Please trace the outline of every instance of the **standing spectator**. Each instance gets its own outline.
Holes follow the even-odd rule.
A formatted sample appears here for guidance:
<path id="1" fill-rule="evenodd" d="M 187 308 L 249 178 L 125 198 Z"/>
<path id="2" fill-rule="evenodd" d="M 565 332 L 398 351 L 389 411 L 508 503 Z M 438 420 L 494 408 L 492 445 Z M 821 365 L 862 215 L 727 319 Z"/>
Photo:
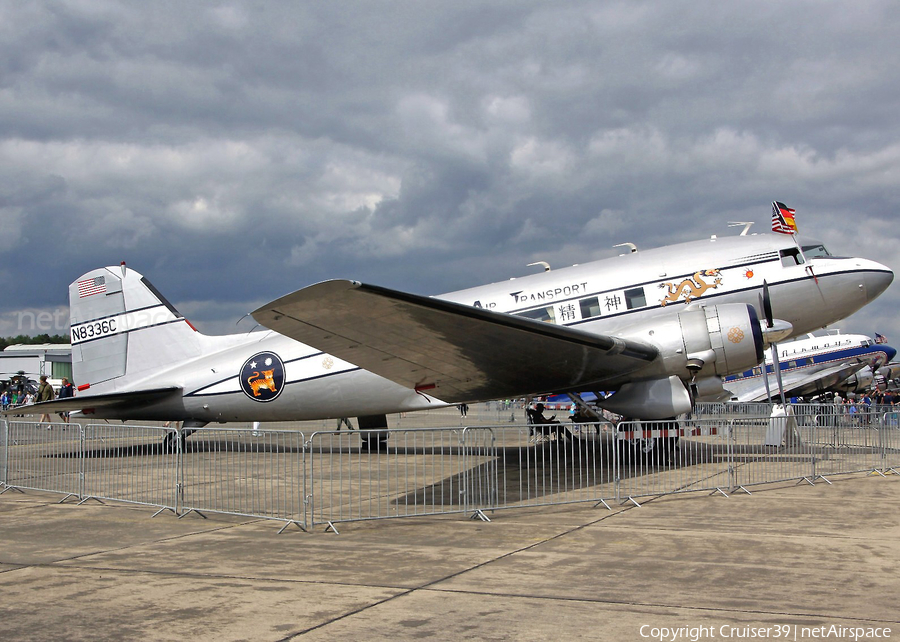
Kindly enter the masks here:
<path id="1" fill-rule="evenodd" d="M 74 386 L 70 383 L 66 377 L 62 377 L 62 384 L 58 395 L 58 399 L 71 398 L 75 396 Z M 67 410 L 59 413 L 58 414 L 64 423 L 69 423 L 69 418 L 70 414 Z"/>
<path id="2" fill-rule="evenodd" d="M 41 375 L 37 395 L 37 402 L 39 403 L 53 400 L 55 396 L 52 386 L 48 383 L 46 375 Z M 46 421 L 48 424 L 48 430 L 52 428 L 51 421 L 49 413 L 44 412 L 39 419 L 39 425 Z"/>

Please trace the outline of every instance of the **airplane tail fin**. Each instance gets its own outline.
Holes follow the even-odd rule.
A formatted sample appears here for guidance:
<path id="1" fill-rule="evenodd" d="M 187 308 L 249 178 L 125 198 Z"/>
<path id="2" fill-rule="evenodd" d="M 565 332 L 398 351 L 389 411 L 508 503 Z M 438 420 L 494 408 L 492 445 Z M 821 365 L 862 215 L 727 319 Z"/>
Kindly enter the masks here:
<path id="1" fill-rule="evenodd" d="M 80 390 L 91 389 L 89 394 L 121 391 L 143 378 L 184 360 L 196 357 L 201 353 L 203 336 L 141 275 L 123 265 L 96 269 L 83 275 L 70 285 L 69 294 L 73 379 Z"/>

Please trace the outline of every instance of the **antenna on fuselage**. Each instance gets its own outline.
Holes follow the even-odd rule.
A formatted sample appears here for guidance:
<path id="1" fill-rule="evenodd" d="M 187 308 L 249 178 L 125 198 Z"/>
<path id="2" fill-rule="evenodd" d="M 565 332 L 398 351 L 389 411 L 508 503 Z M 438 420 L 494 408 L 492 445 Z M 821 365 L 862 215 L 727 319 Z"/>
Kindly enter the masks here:
<path id="1" fill-rule="evenodd" d="M 548 262 L 542 261 L 539 261 L 527 264 L 527 266 L 541 266 L 543 267 L 545 272 L 551 270 L 551 268 Z"/>
<path id="2" fill-rule="evenodd" d="M 744 229 L 741 231 L 740 236 L 744 236 L 748 234 L 750 228 L 755 222 L 728 222 L 728 227 L 744 226 Z"/>
<path id="3" fill-rule="evenodd" d="M 239 319 L 236 323 L 236 325 L 240 324 L 241 321 L 251 315 L 252 314 L 248 312 Z M 261 324 L 257 323 L 248 331 L 248 334 L 256 329 Z"/>
<path id="4" fill-rule="evenodd" d="M 633 243 L 628 242 L 624 242 L 624 243 L 617 244 L 612 247 L 627 247 L 629 248 L 631 253 L 635 253 L 638 251 L 637 246 Z"/>

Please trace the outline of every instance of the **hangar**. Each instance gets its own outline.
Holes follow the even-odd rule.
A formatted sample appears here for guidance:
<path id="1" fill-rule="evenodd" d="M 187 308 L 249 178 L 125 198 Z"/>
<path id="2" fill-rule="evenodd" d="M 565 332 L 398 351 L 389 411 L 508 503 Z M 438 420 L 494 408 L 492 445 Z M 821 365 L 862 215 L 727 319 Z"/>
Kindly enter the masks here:
<path id="1" fill-rule="evenodd" d="M 0 382 L 7 383 L 11 378 L 21 375 L 36 381 L 42 375 L 47 375 L 54 387 L 58 387 L 61 379 L 65 377 L 72 381 L 72 350 L 70 344 L 36 344 L 32 345 L 14 344 L 0 352 Z"/>

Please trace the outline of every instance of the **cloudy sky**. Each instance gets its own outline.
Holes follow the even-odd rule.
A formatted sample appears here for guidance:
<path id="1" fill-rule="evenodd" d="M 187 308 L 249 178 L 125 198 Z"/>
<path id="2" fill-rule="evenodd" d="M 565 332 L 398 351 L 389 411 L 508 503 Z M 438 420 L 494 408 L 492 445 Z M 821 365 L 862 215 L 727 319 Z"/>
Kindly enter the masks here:
<path id="1" fill-rule="evenodd" d="M 795 207 L 801 232 L 812 233 L 839 254 L 869 257 L 897 269 L 900 228 L 900 5 L 891 0 L 842 3 L 765 1 L 567 2 L 502 1 L 228 2 L 76 2 L 3 2 L 0 9 L 0 335 L 67 331 L 67 285 L 86 270 L 123 261 L 144 274 L 204 332 L 232 332 L 238 319 L 257 305 L 325 278 L 351 278 L 423 294 L 435 294 L 529 273 L 535 259 L 561 266 L 616 255 L 612 245 L 630 240 L 643 248 L 733 232 L 727 221 L 756 221 L 755 231 L 769 230 L 771 200 Z M 895 283 L 880 299 L 840 325 L 846 331 L 884 334 L 900 344 L 900 285 Z M 40 311 L 62 323 L 28 328 Z"/>

